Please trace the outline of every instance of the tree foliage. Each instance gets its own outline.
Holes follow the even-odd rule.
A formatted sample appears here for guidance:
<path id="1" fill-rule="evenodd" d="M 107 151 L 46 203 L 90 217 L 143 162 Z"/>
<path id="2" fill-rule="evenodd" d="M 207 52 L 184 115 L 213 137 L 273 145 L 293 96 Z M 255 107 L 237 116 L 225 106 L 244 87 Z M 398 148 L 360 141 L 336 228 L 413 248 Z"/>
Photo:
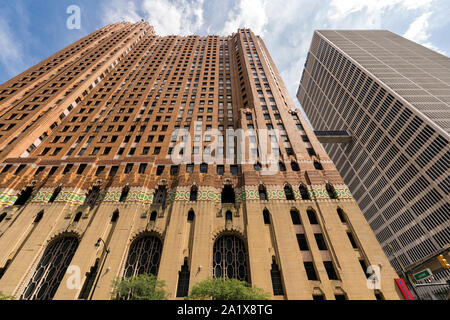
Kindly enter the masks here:
<path id="1" fill-rule="evenodd" d="M 191 293 L 188 297 L 188 299 L 199 300 L 206 300 L 210 299 L 215 300 L 268 300 L 270 295 L 271 294 L 265 292 L 261 289 L 256 287 L 252 287 L 247 283 L 236 279 L 220 278 L 216 278 L 214 279 L 209 279 L 198 283 L 192 288 Z"/>
<path id="2" fill-rule="evenodd" d="M 119 300 L 167 300 L 167 293 L 164 288 L 166 282 L 162 281 L 158 281 L 156 276 L 147 274 L 142 274 L 140 275 L 134 276 L 121 279 L 122 278 L 118 278 L 113 281 L 113 295 L 114 299 Z"/>
<path id="3" fill-rule="evenodd" d="M 0 291 L 0 300 L 15 300 L 15 297 L 11 296 L 4 295 L 3 292 Z"/>

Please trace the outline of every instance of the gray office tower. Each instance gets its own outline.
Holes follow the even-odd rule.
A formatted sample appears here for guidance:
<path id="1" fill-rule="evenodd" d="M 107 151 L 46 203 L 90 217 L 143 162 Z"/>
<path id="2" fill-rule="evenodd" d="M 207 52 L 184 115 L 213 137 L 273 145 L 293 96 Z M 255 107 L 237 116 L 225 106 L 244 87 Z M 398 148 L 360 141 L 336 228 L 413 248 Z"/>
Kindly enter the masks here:
<path id="1" fill-rule="evenodd" d="M 450 206 L 449 202 L 450 180 L 449 175 L 450 153 L 449 141 L 450 123 L 450 58 L 386 30 L 355 31 L 339 30 L 315 31 L 297 96 L 299 101 L 315 130 L 323 131 L 330 137 L 336 132 L 335 143 L 324 143 L 326 150 L 349 187 L 392 264 L 399 273 L 411 277 L 420 270 L 431 269 L 433 277 L 416 282 L 420 284 L 427 282 L 442 284 L 419 286 L 414 289 L 421 298 L 446 298 L 449 286 L 443 285 L 450 277 L 450 270 L 437 260 L 441 254 L 449 261 L 450 225 Z M 353 138 L 345 141 L 345 131 Z"/>

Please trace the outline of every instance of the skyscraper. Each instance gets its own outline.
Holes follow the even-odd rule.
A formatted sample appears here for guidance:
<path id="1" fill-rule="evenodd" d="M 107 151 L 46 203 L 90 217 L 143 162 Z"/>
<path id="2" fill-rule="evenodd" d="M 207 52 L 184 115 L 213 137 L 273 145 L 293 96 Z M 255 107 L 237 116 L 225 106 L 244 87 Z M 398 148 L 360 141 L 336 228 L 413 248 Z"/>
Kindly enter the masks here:
<path id="1" fill-rule="evenodd" d="M 111 280 L 148 272 L 165 281 L 171 299 L 182 299 L 194 284 L 211 277 L 228 277 L 244 280 L 269 292 L 277 299 L 398 299 L 400 295 L 393 279 L 397 277 L 360 210 L 313 132 L 295 107 L 261 38 L 244 28 L 228 37 L 210 36 L 158 36 L 148 23 L 119 23 L 105 27 L 63 50 L 1 86 L 0 189 L 1 194 L 0 239 L 0 291 L 24 299 L 111 299 Z M 368 279 L 367 270 L 375 273 Z"/>
<path id="2" fill-rule="evenodd" d="M 397 271 L 402 270 L 401 264 L 407 270 L 437 255 L 450 244 L 449 166 L 450 160 L 449 136 L 450 126 L 450 58 L 440 54 L 388 31 L 346 31 L 320 30 L 315 32 L 297 96 L 314 129 L 324 131 L 347 131 L 352 137 L 351 143 L 329 143 L 324 146 L 359 205 L 387 255 Z M 434 274 L 435 280 L 450 279 L 450 270 L 441 269 Z"/>

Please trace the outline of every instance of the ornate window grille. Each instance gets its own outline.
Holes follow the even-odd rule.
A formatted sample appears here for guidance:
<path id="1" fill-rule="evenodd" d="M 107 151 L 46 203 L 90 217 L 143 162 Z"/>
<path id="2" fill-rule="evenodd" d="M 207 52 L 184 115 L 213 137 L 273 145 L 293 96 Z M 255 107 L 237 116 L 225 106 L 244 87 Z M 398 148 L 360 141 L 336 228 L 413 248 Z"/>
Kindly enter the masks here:
<path id="1" fill-rule="evenodd" d="M 51 300 L 54 296 L 76 251 L 79 242 L 75 236 L 65 236 L 51 242 L 47 247 L 32 277 L 20 299 L 31 300 Z"/>
<path id="2" fill-rule="evenodd" d="M 144 236 L 137 239 L 131 244 L 127 259 L 125 268 L 124 277 L 129 277 L 142 274 L 152 274 L 156 276 L 158 272 L 162 250 L 162 244 L 161 240 L 154 236 Z"/>
<path id="3" fill-rule="evenodd" d="M 247 252 L 243 241 L 234 235 L 223 235 L 215 241 L 213 249 L 213 277 L 218 278 L 222 277 L 233 278 L 243 281 L 249 282 L 247 256 Z"/>

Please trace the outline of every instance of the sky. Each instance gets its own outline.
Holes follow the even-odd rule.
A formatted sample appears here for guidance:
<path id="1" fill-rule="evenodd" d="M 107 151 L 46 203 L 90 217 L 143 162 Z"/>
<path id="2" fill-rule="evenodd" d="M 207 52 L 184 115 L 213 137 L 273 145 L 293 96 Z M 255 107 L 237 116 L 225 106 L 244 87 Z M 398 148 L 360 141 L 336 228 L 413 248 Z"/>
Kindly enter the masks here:
<path id="1" fill-rule="evenodd" d="M 251 28 L 253 32 L 262 37 L 294 101 L 298 105 L 295 97 L 314 30 L 321 29 L 387 29 L 448 56 L 450 55 L 450 18 L 450 0 L 96 0 L 0 0 L 1 7 L 0 14 L 0 83 L 4 82 L 77 40 L 110 23 L 121 21 L 137 21 L 144 19 L 154 26 L 158 35 L 230 35 L 239 28 Z M 66 26 L 71 14 L 66 11 L 71 4 L 80 7 L 80 29 L 70 29 Z"/>

